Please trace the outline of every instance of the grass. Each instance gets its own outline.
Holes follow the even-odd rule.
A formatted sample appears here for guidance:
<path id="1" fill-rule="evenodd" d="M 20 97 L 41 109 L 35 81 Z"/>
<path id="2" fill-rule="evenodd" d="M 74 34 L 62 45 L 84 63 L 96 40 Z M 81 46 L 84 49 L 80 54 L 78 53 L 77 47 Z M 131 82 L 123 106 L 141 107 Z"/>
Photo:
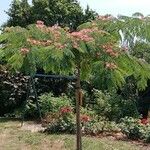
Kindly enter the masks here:
<path id="1" fill-rule="evenodd" d="M 20 122 L 16 120 L 17 121 L 2 119 L 0 119 L 0 150 L 75 150 L 75 136 L 73 135 L 62 134 L 60 135 L 54 134 L 50 135 L 42 133 L 36 132 L 32 133 L 31 131 L 22 130 L 22 128 L 20 128 Z M 145 147 L 133 144 L 131 142 L 123 141 L 112 140 L 111 138 L 100 138 L 84 137 L 82 141 L 83 141 L 83 150 L 145 150 L 149 147 Z"/>

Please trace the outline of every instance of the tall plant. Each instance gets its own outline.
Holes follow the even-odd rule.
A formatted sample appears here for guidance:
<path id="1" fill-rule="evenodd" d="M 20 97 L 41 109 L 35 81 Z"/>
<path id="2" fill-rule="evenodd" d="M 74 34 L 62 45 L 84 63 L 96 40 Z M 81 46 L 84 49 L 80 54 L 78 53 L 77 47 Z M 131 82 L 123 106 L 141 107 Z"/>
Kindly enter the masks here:
<path id="1" fill-rule="evenodd" d="M 21 71 L 29 75 L 33 75 L 36 73 L 37 69 L 42 68 L 46 72 L 52 72 L 56 74 L 71 75 L 75 75 L 77 80 L 76 81 L 76 101 L 77 123 L 78 148 L 80 149 L 81 145 L 80 140 L 81 136 L 80 127 L 80 101 L 82 96 L 81 91 L 81 87 L 80 83 L 82 79 L 90 82 L 95 81 L 96 84 L 104 88 L 108 88 L 115 87 L 113 88 L 121 87 L 125 82 L 126 77 L 133 75 L 138 80 L 137 84 L 139 88 L 143 89 L 146 85 L 146 81 L 150 78 L 149 71 L 150 69 L 148 64 L 137 59 L 128 54 L 125 50 L 120 47 L 118 38 L 113 32 L 103 31 L 103 26 L 114 19 L 109 16 L 102 16 L 94 21 L 81 25 L 76 32 L 71 32 L 56 25 L 51 27 L 44 25 L 44 22 L 38 20 L 36 24 L 29 25 L 27 28 L 15 27 L 5 28 L 5 32 L 0 35 L 0 40 L 2 44 L 0 49 L 0 53 L 1 59 L 5 59 L 5 60 L 13 71 Z"/>

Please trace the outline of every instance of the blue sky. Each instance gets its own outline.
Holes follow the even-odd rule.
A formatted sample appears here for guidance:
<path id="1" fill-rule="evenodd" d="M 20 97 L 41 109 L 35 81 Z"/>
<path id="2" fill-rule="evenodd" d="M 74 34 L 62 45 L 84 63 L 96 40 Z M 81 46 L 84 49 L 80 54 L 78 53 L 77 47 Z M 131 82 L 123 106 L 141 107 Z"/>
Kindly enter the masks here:
<path id="1" fill-rule="evenodd" d="M 85 8 L 87 5 L 87 3 L 90 7 L 91 8 L 96 11 L 100 14 L 104 15 L 105 14 L 111 14 L 115 15 L 115 16 L 119 14 L 126 15 L 131 15 L 135 12 L 140 12 L 146 15 L 150 14 L 150 0 L 78 0 L 83 8 Z M 12 0 L 0 0 L 0 25 L 6 21 L 8 17 L 7 16 L 4 11 L 4 10 L 8 10 L 10 4 Z M 30 1 L 32 0 L 28 0 Z"/>

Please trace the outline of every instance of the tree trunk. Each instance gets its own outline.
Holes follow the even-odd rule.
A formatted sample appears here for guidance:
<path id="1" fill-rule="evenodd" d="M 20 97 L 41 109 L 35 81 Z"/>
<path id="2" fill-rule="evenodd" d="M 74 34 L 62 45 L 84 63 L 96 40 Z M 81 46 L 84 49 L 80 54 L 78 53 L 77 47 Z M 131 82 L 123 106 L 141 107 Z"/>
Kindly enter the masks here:
<path id="1" fill-rule="evenodd" d="M 79 68 L 78 66 L 77 71 L 76 78 L 77 76 L 76 85 L 76 92 L 75 90 L 76 94 L 76 121 L 77 133 L 76 131 L 77 139 L 77 150 L 82 150 L 82 146 L 81 133 L 82 135 L 81 131 L 81 127 L 80 112 L 80 104 L 82 100 L 81 101 L 80 93 L 81 89 L 80 78 L 80 66 Z"/>

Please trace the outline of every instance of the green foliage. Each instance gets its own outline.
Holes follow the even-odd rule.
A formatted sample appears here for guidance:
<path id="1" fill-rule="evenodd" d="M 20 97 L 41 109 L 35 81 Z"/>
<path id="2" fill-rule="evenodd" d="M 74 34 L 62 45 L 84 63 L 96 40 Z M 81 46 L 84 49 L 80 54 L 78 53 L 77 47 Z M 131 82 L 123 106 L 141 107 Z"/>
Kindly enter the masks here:
<path id="1" fill-rule="evenodd" d="M 20 74 L 17 74 L 13 75 L 8 72 L 6 68 L 8 67 L 4 66 L 1 66 L 0 64 L 0 105 L 0 116 L 3 116 L 8 113 L 12 113 L 16 108 L 20 107 L 20 106 L 26 98 L 26 88 L 27 78 L 26 78 Z"/>
<path id="2" fill-rule="evenodd" d="M 95 116 L 92 117 L 84 114 L 81 114 L 81 121 L 82 129 L 82 133 L 88 135 L 99 135 L 103 133 L 112 133 L 119 132 L 120 130 L 118 126 L 115 122 L 109 121 L 104 118 L 99 118 L 99 119 Z M 74 114 L 71 112 L 65 114 L 61 114 L 58 116 L 53 118 L 53 120 L 54 121 L 48 122 L 50 123 L 46 125 L 46 131 L 49 133 L 75 133 L 76 129 L 75 122 L 75 114 Z M 48 117 L 50 118 L 52 117 Z"/>
<path id="3" fill-rule="evenodd" d="M 32 14 L 31 6 L 29 5 L 28 0 L 13 0 L 10 7 L 8 11 L 6 11 L 6 13 L 9 17 L 9 20 L 3 25 L 6 26 L 26 26 L 31 23 L 32 23 L 33 19 L 31 18 Z"/>
<path id="4" fill-rule="evenodd" d="M 64 115 L 65 114 L 62 114 L 58 117 L 60 118 L 54 118 L 57 119 L 53 122 L 52 123 L 51 121 L 47 127 L 46 132 L 51 133 L 70 133 L 68 134 L 72 133 L 75 133 L 76 129 L 76 126 L 75 117 L 71 112 Z"/>
<path id="5" fill-rule="evenodd" d="M 58 112 L 58 111 L 61 107 L 70 106 L 70 108 L 72 104 L 71 99 L 70 100 L 67 96 L 63 95 L 58 97 L 54 97 L 53 94 L 49 93 L 45 93 L 47 94 L 44 94 L 40 96 L 39 97 L 40 106 L 42 114 L 45 115 L 50 112 L 54 113 Z"/>
<path id="6" fill-rule="evenodd" d="M 135 140 L 140 139 L 144 139 L 147 131 L 148 127 L 142 124 L 141 124 L 139 119 L 135 119 L 131 117 L 128 118 L 128 117 L 124 118 L 122 120 L 121 126 L 120 126 L 122 131 L 129 139 L 133 139 Z"/>
<path id="7" fill-rule="evenodd" d="M 144 135 L 145 139 L 144 137 L 144 142 L 149 143 L 150 143 L 150 126 L 147 126 L 146 134 Z"/>
<path id="8" fill-rule="evenodd" d="M 150 141 L 150 126 L 148 123 L 147 125 L 143 124 L 142 124 L 140 119 L 136 119 L 131 117 L 125 117 L 127 118 L 123 118 L 121 121 L 121 124 L 118 126 L 120 127 L 122 132 L 130 139 L 135 140 L 142 140 L 144 142 L 149 143 Z"/>
<path id="9" fill-rule="evenodd" d="M 144 90 L 147 85 L 147 79 L 150 77 L 148 72 L 147 69 L 149 70 L 148 57 L 148 45 L 149 47 L 148 34 L 149 34 L 147 30 L 149 25 L 149 19 L 145 17 L 144 20 L 138 18 L 119 16 L 121 17 L 117 18 L 107 15 L 109 16 L 100 16 L 99 19 L 92 21 L 92 23 L 89 22 L 79 26 L 79 29 L 88 28 L 92 28 L 96 27 L 100 30 L 103 30 L 109 33 L 113 36 L 113 40 L 118 40 L 116 41 L 120 42 L 122 47 L 125 47 L 126 54 L 113 60 L 113 61 L 117 62 L 119 68 L 111 71 L 109 71 L 104 68 L 104 64 L 100 62 L 96 62 L 94 66 L 92 67 L 95 67 L 94 72 L 95 75 L 92 79 L 92 81 L 97 88 L 104 89 L 109 89 L 109 87 L 115 87 L 116 84 L 119 88 L 120 87 L 125 83 L 125 77 L 132 75 L 134 76 L 134 80 L 136 80 L 138 89 L 143 90 Z M 107 57 L 103 54 L 103 58 L 106 62 L 107 61 L 111 58 Z M 144 25 L 142 24 L 146 24 L 146 26 Z M 101 40 L 101 42 L 105 39 Z M 147 31 L 142 31 L 145 30 Z"/>
<path id="10" fill-rule="evenodd" d="M 46 127 L 46 131 L 50 133 L 61 133 L 59 132 L 66 133 L 75 133 L 76 128 L 75 125 L 76 119 L 74 111 L 74 108 L 70 101 L 71 100 L 66 97 L 67 96 L 53 97 L 51 93 L 47 94 L 44 94 L 39 97 L 40 104 L 42 113 L 44 117 L 43 120 L 43 125 L 47 126 Z M 91 110 L 88 108 L 81 107 L 81 116 L 82 132 L 86 134 L 95 134 L 97 135 L 103 132 L 117 132 L 119 129 L 115 122 L 108 121 L 105 117 L 101 117 L 96 114 L 95 111 Z"/>
<path id="11" fill-rule="evenodd" d="M 91 108 L 87 107 L 81 107 L 81 114 L 84 114 L 91 117 L 95 117 L 96 115 L 96 114 Z"/>
<path id="12" fill-rule="evenodd" d="M 97 15 L 94 11 L 90 10 L 88 6 L 84 13 L 84 11 L 82 9 L 77 1 L 75 0 L 68 1 L 64 0 L 50 0 L 52 1 L 46 0 L 34 0 L 32 1 L 32 5 L 29 4 L 27 0 L 13 0 L 10 7 L 8 11 L 6 12 L 9 17 L 8 21 L 3 25 L 6 26 L 20 26 L 25 27 L 30 24 L 33 23 L 34 23 L 38 20 L 41 20 L 45 22 L 46 24 L 51 26 L 55 24 L 59 24 L 61 26 L 67 26 L 73 29 L 77 28 L 76 27 L 84 22 L 95 19 L 95 18 Z"/>
<path id="13" fill-rule="evenodd" d="M 70 106 L 70 108 L 72 104 L 71 99 L 70 100 L 67 96 L 63 95 L 58 97 L 54 97 L 52 93 L 46 93 L 39 96 L 39 105 L 42 115 L 43 116 L 45 117 L 46 116 L 50 113 L 54 113 L 58 112 L 58 110 L 62 107 L 66 106 Z M 25 115 L 27 117 L 31 117 L 35 118 L 38 114 L 35 102 L 32 100 L 28 100 L 28 102 L 26 106 Z"/>
<path id="14" fill-rule="evenodd" d="M 58 111 L 54 112 L 53 110 L 48 114 L 47 115 L 45 118 L 46 127 L 47 127 L 46 131 L 50 133 L 75 133 L 76 127 L 75 118 L 75 114 L 73 112 L 73 108 L 68 105 L 61 105 L 60 107 L 54 108 Z M 58 101 L 57 101 L 54 103 L 58 105 L 61 103 Z"/>
<path id="15" fill-rule="evenodd" d="M 112 92 L 112 93 L 103 92 L 96 90 L 95 93 L 95 98 L 96 104 L 94 105 L 94 109 L 98 116 L 103 116 L 110 120 L 117 121 L 118 121 L 126 116 L 138 117 L 138 113 L 137 109 L 136 100 L 134 99 L 123 99 L 122 96 L 120 96 Z"/>
<path id="16" fill-rule="evenodd" d="M 92 121 L 86 124 L 85 125 L 83 128 L 83 133 L 90 135 L 97 135 L 105 133 L 105 134 L 107 133 L 112 134 L 110 133 L 115 133 L 120 131 L 120 129 L 116 123 L 111 121 L 109 121 L 105 119 L 102 118 L 97 121 Z"/>
<path id="17" fill-rule="evenodd" d="M 81 112 L 81 117 L 82 133 L 88 135 L 98 135 L 104 133 L 109 133 L 118 132 L 120 131 L 118 125 L 114 122 L 106 120 L 105 118 L 94 116 L 94 111 L 88 112 L 84 107 L 84 111 L 83 108 Z M 65 113 L 61 113 L 58 115 L 54 115 L 50 113 L 49 116 L 46 117 L 46 123 L 47 121 L 46 128 L 47 126 L 46 131 L 49 133 L 61 133 L 59 132 L 66 133 L 75 133 L 76 128 L 75 123 L 75 115 L 72 111 L 70 112 Z M 61 112 L 61 110 L 57 111 L 60 112 Z M 65 106 L 64 108 L 66 108 Z"/>
<path id="18" fill-rule="evenodd" d="M 120 48 L 119 43 L 119 39 L 116 35 L 116 33 L 120 34 L 118 30 L 116 30 L 109 24 L 116 23 L 116 19 L 109 19 L 110 16 L 104 17 L 106 19 L 97 19 L 91 22 L 89 22 L 78 27 L 78 32 L 73 32 L 71 33 L 64 28 L 57 26 L 49 27 L 44 25 L 43 22 L 38 21 L 36 25 L 30 25 L 26 28 L 16 27 L 6 28 L 4 32 L 0 37 L 2 45 L 0 49 L 1 54 L 3 59 L 7 62 L 14 71 L 21 71 L 29 75 L 34 75 L 39 67 L 46 72 L 52 72 L 57 74 L 70 75 L 75 75 L 76 69 L 80 67 L 80 74 L 81 80 L 88 81 L 94 84 L 98 89 L 103 89 L 122 88 L 120 87 L 126 83 L 126 77 L 133 76 L 136 81 L 138 90 L 144 90 L 147 85 L 147 80 L 150 79 L 150 75 L 149 72 L 150 68 L 149 64 L 137 58 L 132 56 L 127 52 Z M 39 26 L 38 22 L 43 23 Z"/>

